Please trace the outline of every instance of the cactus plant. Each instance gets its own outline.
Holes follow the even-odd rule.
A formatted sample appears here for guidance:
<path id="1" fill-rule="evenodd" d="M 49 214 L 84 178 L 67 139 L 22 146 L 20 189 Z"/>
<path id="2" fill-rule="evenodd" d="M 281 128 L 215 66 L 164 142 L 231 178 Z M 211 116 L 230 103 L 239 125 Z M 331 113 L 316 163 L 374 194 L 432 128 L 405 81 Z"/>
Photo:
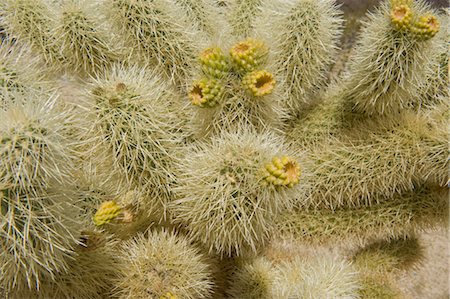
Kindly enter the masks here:
<path id="1" fill-rule="evenodd" d="M 83 0 L 3 0 L 0 9 L 0 298 L 160 298 L 395 298 L 403 295 L 395 278 L 402 271 L 420 270 L 421 232 L 448 225 L 448 20 L 449 14 L 432 7 L 426 0 L 383 0 L 364 18 L 354 36 L 346 9 L 333 0 L 150 0 L 87 1 Z"/>

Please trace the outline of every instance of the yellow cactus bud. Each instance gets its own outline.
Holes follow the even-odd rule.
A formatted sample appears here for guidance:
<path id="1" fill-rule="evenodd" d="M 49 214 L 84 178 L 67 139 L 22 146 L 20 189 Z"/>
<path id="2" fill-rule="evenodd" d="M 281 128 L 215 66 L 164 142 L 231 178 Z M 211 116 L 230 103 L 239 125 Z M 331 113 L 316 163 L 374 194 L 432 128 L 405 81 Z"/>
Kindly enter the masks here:
<path id="1" fill-rule="evenodd" d="M 203 74 L 211 76 L 217 78 L 221 78 L 227 75 L 230 68 L 229 63 L 227 57 L 223 53 L 221 49 L 217 47 L 211 47 L 204 50 L 200 55 L 200 60 L 202 68 Z"/>
<path id="2" fill-rule="evenodd" d="M 192 104 L 198 106 L 202 108 L 209 107 L 213 107 L 218 104 L 224 92 L 224 88 L 217 80 L 213 79 L 201 79 L 201 80 L 194 82 L 188 94 L 188 96 Z"/>
<path id="3" fill-rule="evenodd" d="M 415 22 L 411 28 L 411 32 L 419 39 L 421 40 L 425 40 L 429 39 L 433 37 L 438 33 L 440 28 L 440 24 L 436 17 L 435 16 L 431 14 L 426 14 L 428 15 L 421 16 L 418 21 Z"/>
<path id="4" fill-rule="evenodd" d="M 238 43 L 232 47 L 230 51 L 230 55 L 235 67 L 237 71 L 243 72 L 247 72 L 255 70 L 258 67 L 265 63 L 266 59 L 267 59 L 268 49 L 262 41 L 254 39 L 248 39 Z"/>
<path id="5" fill-rule="evenodd" d="M 172 294 L 171 292 L 167 292 L 165 295 L 161 296 L 160 295 L 160 299 L 178 299 L 178 297 L 177 296 Z"/>
<path id="6" fill-rule="evenodd" d="M 115 201 L 108 201 L 103 203 L 102 203 L 97 211 L 93 217 L 93 221 L 95 225 L 100 226 L 102 225 L 110 222 L 120 215 L 122 210 L 120 206 L 119 207 Z"/>
<path id="7" fill-rule="evenodd" d="M 410 29 L 412 17 L 413 15 L 409 6 L 405 4 L 400 5 L 396 6 L 391 10 L 391 21 L 394 26 L 399 30 L 403 30 Z"/>
<path id="8" fill-rule="evenodd" d="M 248 73 L 243 79 L 242 83 L 246 89 L 252 92 L 253 96 L 259 97 L 271 94 L 274 88 L 276 83 L 272 74 L 264 70 L 260 71 L 256 71 Z"/>
<path id="9" fill-rule="evenodd" d="M 262 174 L 264 178 L 265 182 L 272 184 L 276 186 L 281 186 L 292 187 L 299 182 L 300 174 L 301 174 L 300 167 L 297 162 L 298 161 L 286 156 L 280 157 L 276 157 L 262 169 Z"/>

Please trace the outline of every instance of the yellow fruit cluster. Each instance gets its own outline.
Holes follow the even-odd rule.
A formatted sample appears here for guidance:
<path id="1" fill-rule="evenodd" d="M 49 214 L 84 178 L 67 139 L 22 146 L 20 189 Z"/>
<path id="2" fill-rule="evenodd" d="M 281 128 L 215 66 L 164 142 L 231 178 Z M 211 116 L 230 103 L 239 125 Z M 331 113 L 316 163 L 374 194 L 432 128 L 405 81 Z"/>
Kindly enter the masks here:
<path id="1" fill-rule="evenodd" d="M 433 37 L 439 32 L 440 26 L 439 22 L 435 16 L 431 14 L 421 16 L 418 21 L 414 23 L 414 26 L 412 26 L 411 30 L 418 39 L 425 40 L 429 39 Z"/>
<path id="2" fill-rule="evenodd" d="M 406 30 L 410 29 L 411 25 L 412 17 L 413 15 L 409 6 L 405 4 L 400 5 L 396 6 L 391 10 L 391 21 L 392 23 L 397 29 L 402 30 Z"/>
<path id="3" fill-rule="evenodd" d="M 301 174 L 300 167 L 297 161 L 287 156 L 280 157 L 274 157 L 271 162 L 266 165 L 263 170 L 263 176 L 265 181 L 276 186 L 281 186 L 292 187 L 298 183 Z"/>
<path id="4" fill-rule="evenodd" d="M 160 299 L 178 299 L 178 297 L 177 296 L 172 294 L 171 292 L 167 292 L 166 294 L 160 297 Z"/>
<path id="5" fill-rule="evenodd" d="M 229 63 L 227 58 L 219 47 L 211 47 L 204 50 L 200 55 L 200 61 L 203 73 L 207 75 L 211 76 L 215 78 L 221 78 L 227 75 L 230 69 Z"/>
<path id="6" fill-rule="evenodd" d="M 254 39 L 248 39 L 238 43 L 231 48 L 230 53 L 231 58 L 234 65 L 237 71 L 242 72 L 249 72 L 255 70 L 259 66 L 264 63 L 267 58 L 268 50 L 264 43 L 262 41 Z"/>
<path id="7" fill-rule="evenodd" d="M 192 104 L 202 108 L 209 107 L 213 107 L 217 105 L 223 95 L 224 89 L 220 82 L 214 79 L 207 79 L 205 78 L 194 82 L 188 94 L 188 96 Z"/>
<path id="8" fill-rule="evenodd" d="M 116 218 L 121 214 L 122 210 L 120 206 L 114 201 L 108 201 L 103 203 L 102 203 L 97 211 L 93 217 L 93 221 L 95 225 L 100 226 L 110 222 Z"/>
<path id="9" fill-rule="evenodd" d="M 424 15 L 416 18 L 411 10 L 411 0 L 392 0 L 391 3 L 392 4 L 391 15 L 390 15 L 392 24 L 399 30 L 410 31 L 418 40 L 426 40 L 431 38 L 435 36 L 439 30 L 440 26 L 439 22 L 435 16 L 431 14 Z"/>
<path id="10" fill-rule="evenodd" d="M 244 87 L 250 91 L 254 96 L 259 97 L 267 95 L 272 93 L 276 83 L 273 75 L 265 70 L 255 71 L 249 73 L 245 75 L 242 81 Z"/>

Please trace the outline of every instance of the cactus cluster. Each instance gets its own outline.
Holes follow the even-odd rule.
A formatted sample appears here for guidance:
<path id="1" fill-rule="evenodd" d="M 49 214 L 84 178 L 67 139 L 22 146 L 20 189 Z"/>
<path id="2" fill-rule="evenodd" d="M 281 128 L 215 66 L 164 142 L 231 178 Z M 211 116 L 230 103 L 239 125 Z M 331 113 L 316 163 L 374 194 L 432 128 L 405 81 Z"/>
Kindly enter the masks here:
<path id="1" fill-rule="evenodd" d="M 336 298 L 402 298 L 402 291 L 395 279 L 397 274 L 420 267 L 423 249 L 417 233 L 448 224 L 448 15 L 448 11 L 438 11 L 423 0 L 383 0 L 361 23 L 361 31 L 348 58 L 339 52 L 345 17 L 334 0 L 107 0 L 4 0 L 0 2 L 0 218 L 0 297 L 13 298 L 221 299 Z M 334 66 L 338 60 L 344 67 L 339 73 Z"/>

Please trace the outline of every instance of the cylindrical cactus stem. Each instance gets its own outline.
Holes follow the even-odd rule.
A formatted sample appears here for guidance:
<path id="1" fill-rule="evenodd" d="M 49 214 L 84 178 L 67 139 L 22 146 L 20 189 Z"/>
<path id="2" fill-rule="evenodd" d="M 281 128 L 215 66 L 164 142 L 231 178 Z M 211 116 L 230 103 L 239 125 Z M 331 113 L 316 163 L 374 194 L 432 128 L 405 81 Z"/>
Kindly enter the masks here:
<path id="1" fill-rule="evenodd" d="M 300 189 L 299 184 L 275 184 L 267 181 L 266 164 L 272 162 L 274 157 L 282 157 L 286 154 L 284 146 L 278 138 L 271 134 L 255 134 L 248 129 L 235 134 L 228 133 L 212 139 L 210 143 L 202 144 L 186 153 L 185 157 L 179 161 L 179 175 L 177 182 L 176 193 L 179 198 L 170 204 L 169 210 L 174 216 L 175 220 L 186 225 L 190 236 L 203 243 L 210 252 L 215 252 L 221 255 L 233 256 L 254 252 L 267 240 L 274 223 L 274 218 L 283 210 L 293 204 L 293 199 L 298 193 Z M 296 171 L 284 164 L 280 174 Z M 292 154 L 291 163 L 296 163 Z M 299 177 L 294 173 L 295 178 Z"/>
<path id="2" fill-rule="evenodd" d="M 408 4 L 398 4 L 390 5 L 388 1 L 383 2 L 376 12 L 370 15 L 362 31 L 361 37 L 354 51 L 349 64 L 349 74 L 344 88 L 347 100 L 354 105 L 356 110 L 367 115 L 395 113 L 420 102 L 421 91 L 426 88 L 430 66 L 439 54 L 439 49 L 436 45 L 436 38 L 431 38 L 439 29 L 439 22 L 433 14 L 433 10 L 422 0 L 418 0 Z"/>
<path id="3" fill-rule="evenodd" d="M 40 280 L 51 279 L 58 272 L 66 271 L 76 240 L 76 233 L 79 228 L 79 209 L 75 207 L 75 199 L 71 194 L 71 174 L 73 170 L 73 156 L 68 142 L 62 137 L 62 132 L 70 123 L 71 119 L 67 113 L 59 111 L 55 105 L 56 97 L 40 102 L 33 100 L 28 94 L 28 104 L 11 106 L 7 111 L 0 111 L 0 198 L 1 204 L 0 213 L 2 220 L 0 227 L 0 262 L 1 266 L 0 288 L 8 291 L 39 287 Z"/>
<path id="4" fill-rule="evenodd" d="M 265 257 L 261 256 L 245 262 L 240 263 L 231 275 L 230 286 L 227 292 L 230 298 L 236 299 L 240 298 L 257 299 L 274 299 L 273 292 L 274 285 L 279 274 L 274 268 L 274 265 Z"/>
<path id="5" fill-rule="evenodd" d="M 256 18 L 260 13 L 260 8 L 264 0 L 234 0 L 230 6 L 229 16 L 228 20 L 231 26 L 233 36 L 242 37 L 247 37 L 252 36 L 254 32 L 255 26 L 254 22 Z"/>
<path id="6" fill-rule="evenodd" d="M 335 254 L 324 252 L 320 255 L 306 256 L 296 256 L 290 259 L 274 262 L 263 255 L 252 260 L 248 260 L 238 265 L 235 271 L 232 275 L 231 284 L 229 291 L 231 298 L 268 299 L 297 298 L 356 298 L 357 291 L 359 288 L 359 280 L 357 272 L 351 264 Z"/>
<path id="7" fill-rule="evenodd" d="M 219 78 L 217 79 L 223 78 L 227 76 L 231 68 L 229 58 L 225 55 L 220 47 L 209 47 L 201 52 L 199 59 L 200 61 L 201 67 L 203 74 L 215 78 Z"/>
<path id="8" fill-rule="evenodd" d="M 197 25 L 198 29 L 199 29 L 207 33 L 208 35 L 213 36 L 217 33 L 219 27 L 218 26 L 217 22 L 219 22 L 222 17 L 218 8 L 215 4 L 210 1 L 204 0 L 172 0 L 177 4 L 186 12 L 187 18 Z"/>
<path id="9" fill-rule="evenodd" d="M 405 192 L 415 190 L 415 185 L 444 186 L 447 180 L 448 166 L 448 133 L 444 128 L 443 123 L 435 121 L 437 116 L 417 115 L 412 111 L 406 111 L 395 118 L 387 117 L 365 122 L 352 130 L 347 129 L 346 134 L 349 140 L 342 140 L 334 139 L 325 146 L 319 145 L 310 149 L 309 158 L 308 175 L 304 178 L 311 190 L 306 192 L 309 204 L 329 208 L 371 205 L 381 199 Z"/>
<path id="10" fill-rule="evenodd" d="M 409 269 L 419 265 L 424 256 L 424 249 L 420 243 L 418 238 L 413 236 L 408 236 L 405 238 L 395 238 L 374 242 L 364 247 L 357 250 L 353 255 L 352 259 L 356 267 L 367 273 L 372 273 L 385 274 L 394 273 L 403 270 Z"/>
<path id="11" fill-rule="evenodd" d="M 29 98 L 24 94 L 31 94 L 34 96 L 41 94 L 50 93 L 52 89 L 46 79 L 47 72 L 40 59 L 33 57 L 30 49 L 24 46 L 15 44 L 9 40 L 0 41 L 0 109 L 4 109 L 18 101 Z"/>
<path id="12" fill-rule="evenodd" d="M 183 85 L 189 77 L 195 60 L 195 55 L 201 47 L 201 42 L 198 42 L 201 38 L 189 22 L 184 19 L 181 15 L 176 18 L 171 15 L 171 10 L 176 9 L 170 1 L 160 0 L 153 1 L 139 0 L 113 0 L 108 5 L 109 15 L 119 29 L 128 44 L 133 46 L 132 51 L 137 51 L 140 60 L 153 64 L 161 71 L 174 83 Z M 197 34 L 195 38 L 193 34 Z"/>
<path id="13" fill-rule="evenodd" d="M 84 74 L 91 74 L 98 71 L 114 62 L 117 57 L 109 41 L 113 39 L 103 24 L 97 22 L 98 16 L 88 14 L 91 12 L 101 9 L 88 1 L 71 0 L 64 3 L 58 12 L 59 13 L 55 26 L 52 30 L 52 34 L 59 47 L 60 45 L 64 65 L 72 71 Z"/>
<path id="14" fill-rule="evenodd" d="M 180 298 L 197 299 L 210 298 L 213 287 L 211 266 L 207 263 L 206 257 L 190 244 L 189 240 L 184 237 L 165 231 L 159 232 L 155 231 L 144 234 L 140 234 L 131 240 L 125 242 L 119 256 L 119 264 L 120 274 L 116 282 L 117 296 L 122 299 L 145 299 L 149 298 L 156 299 Z"/>
<path id="15" fill-rule="evenodd" d="M 91 146 L 87 148 L 88 154 L 97 165 L 112 165 L 112 171 L 123 177 L 132 188 L 137 188 L 145 194 L 141 198 L 143 207 L 150 213 L 164 208 L 164 201 L 168 199 L 173 178 L 172 162 L 173 158 L 181 148 L 183 133 L 180 129 L 182 120 L 178 119 L 178 114 L 175 95 L 166 84 L 153 73 L 149 73 L 144 69 L 133 67 L 126 68 L 117 64 L 111 71 L 93 81 L 90 85 L 91 90 L 86 94 L 87 100 L 82 105 L 87 112 L 85 125 L 89 129 L 82 131 L 81 139 Z"/>
<path id="16" fill-rule="evenodd" d="M 58 273 L 53 279 L 49 278 L 41 282 L 38 289 L 34 286 L 30 289 L 12 291 L 9 298 L 14 299 L 32 298 L 35 299 L 58 299 L 63 298 L 84 299 L 86 298 L 99 299 L 112 296 L 113 290 L 119 273 L 117 253 L 118 249 L 117 241 L 96 231 L 81 231 L 78 243 L 74 248 L 74 255 L 68 262 L 68 268 L 66 272 Z"/>
<path id="17" fill-rule="evenodd" d="M 311 93 L 318 90 L 320 86 L 324 85 L 326 77 L 326 72 L 334 60 L 341 33 L 342 16 L 333 0 L 312 0 L 290 1 L 277 0 L 279 1 L 266 1 L 262 8 L 263 12 L 258 22 L 256 31 L 268 41 L 269 40 L 277 76 L 281 78 L 285 86 L 288 97 L 286 103 L 293 114 L 298 113 L 301 106 L 310 101 Z M 276 35 L 271 34 L 276 31 Z"/>
<path id="18" fill-rule="evenodd" d="M 59 51 L 55 44 L 55 40 L 53 39 L 50 30 L 54 27 L 55 21 L 55 17 L 49 7 L 45 0 L 5 0 L 0 5 L 0 17 L 7 33 L 18 38 L 19 42 L 29 43 L 33 48 L 43 55 L 45 61 L 51 64 L 56 62 L 60 56 Z"/>
<path id="19" fill-rule="evenodd" d="M 324 209 L 315 209 L 292 211 L 281 216 L 278 223 L 281 234 L 292 236 L 303 242 L 320 243 L 330 244 L 334 242 L 362 243 L 375 240 L 409 236 L 424 229 L 448 223 L 448 189 L 440 187 L 435 189 L 419 188 L 413 192 L 409 192 L 394 196 L 374 205 L 355 208 L 343 208 L 334 210 Z"/>

